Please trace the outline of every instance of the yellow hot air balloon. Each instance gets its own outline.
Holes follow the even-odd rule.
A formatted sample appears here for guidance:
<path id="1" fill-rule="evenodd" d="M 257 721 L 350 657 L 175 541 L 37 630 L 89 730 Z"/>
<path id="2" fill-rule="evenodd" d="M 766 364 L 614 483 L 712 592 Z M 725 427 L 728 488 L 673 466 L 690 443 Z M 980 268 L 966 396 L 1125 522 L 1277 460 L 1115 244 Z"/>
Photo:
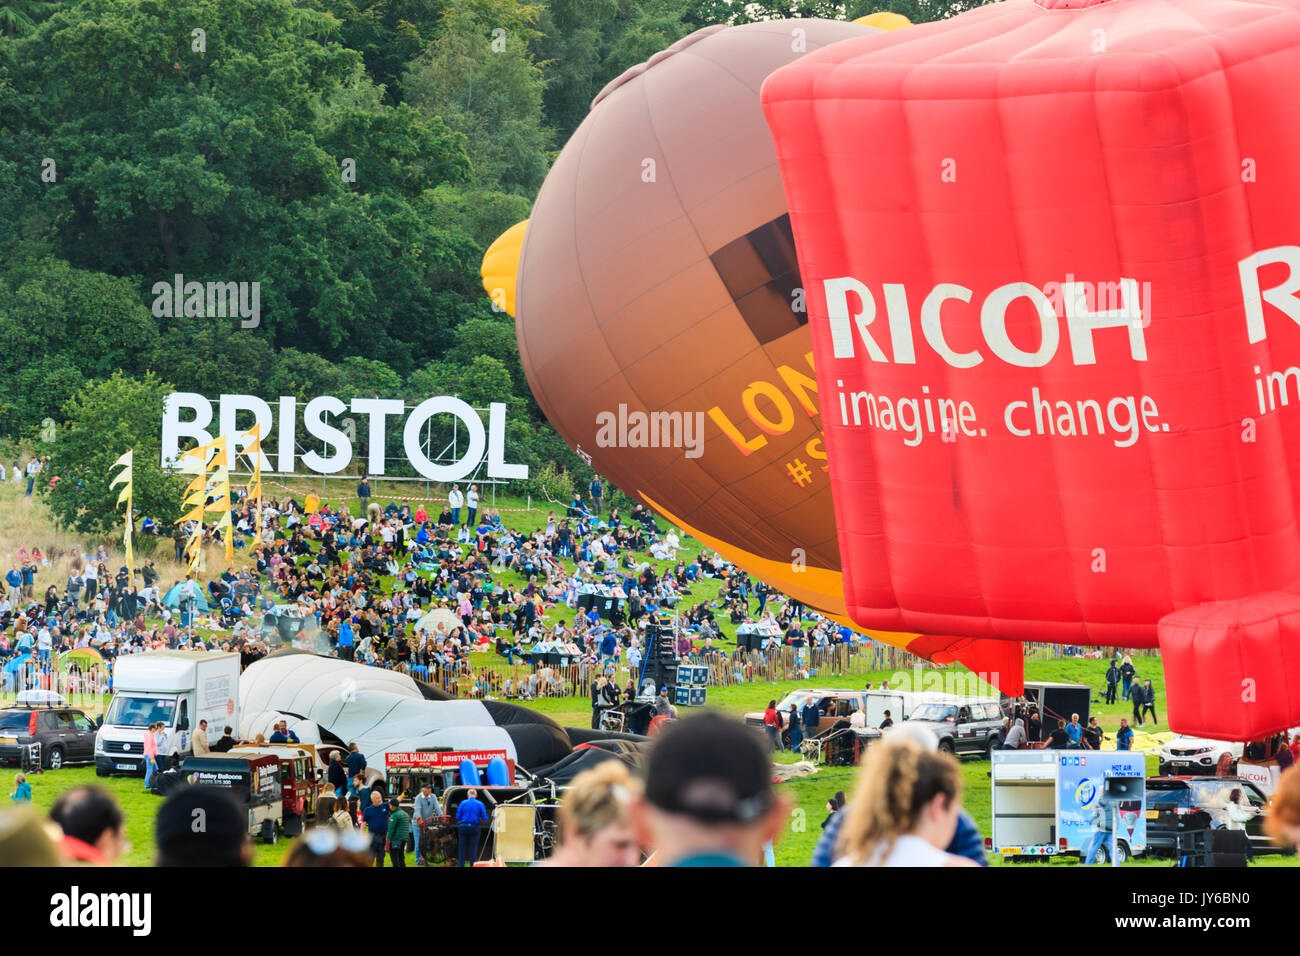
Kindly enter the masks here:
<path id="1" fill-rule="evenodd" d="M 892 31 L 911 25 L 911 21 L 905 16 L 889 11 L 880 11 L 852 20 L 853 23 L 876 28 L 881 30 Z"/>
<path id="2" fill-rule="evenodd" d="M 513 317 L 515 313 L 516 276 L 528 221 L 524 220 L 511 227 L 494 241 L 485 253 L 481 266 L 481 275 L 484 287 L 496 308 L 504 310 Z"/>

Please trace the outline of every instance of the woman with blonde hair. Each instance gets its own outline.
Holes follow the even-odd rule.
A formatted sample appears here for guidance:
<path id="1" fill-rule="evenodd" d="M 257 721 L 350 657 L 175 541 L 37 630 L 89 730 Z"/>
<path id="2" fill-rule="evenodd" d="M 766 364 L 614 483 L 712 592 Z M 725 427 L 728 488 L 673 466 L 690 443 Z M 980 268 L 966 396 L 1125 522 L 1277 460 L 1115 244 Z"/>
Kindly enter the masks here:
<path id="1" fill-rule="evenodd" d="M 607 760 L 597 766 L 576 776 L 566 792 L 557 816 L 558 848 L 541 866 L 585 867 L 633 867 L 639 864 L 641 855 L 628 811 L 635 795 L 635 785 L 625 765 L 617 760 Z"/>
<path id="2" fill-rule="evenodd" d="M 926 749 L 912 739 L 887 739 L 869 749 L 861 767 L 855 792 L 845 812 L 846 816 L 836 847 L 837 855 L 835 866 L 883 866 L 890 867 L 977 866 L 972 860 L 950 854 L 945 849 L 953 839 L 961 809 L 962 780 L 957 762 L 951 755 Z"/>

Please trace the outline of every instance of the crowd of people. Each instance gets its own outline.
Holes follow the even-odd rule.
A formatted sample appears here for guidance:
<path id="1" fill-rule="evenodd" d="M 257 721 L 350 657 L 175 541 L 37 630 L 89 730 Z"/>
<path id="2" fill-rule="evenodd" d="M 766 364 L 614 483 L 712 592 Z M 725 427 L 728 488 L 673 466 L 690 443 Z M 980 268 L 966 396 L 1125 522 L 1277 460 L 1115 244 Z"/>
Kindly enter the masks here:
<path id="1" fill-rule="evenodd" d="M 476 487 L 453 487 L 435 515 L 423 502 L 373 502 L 367 478 L 356 487 L 358 508 L 290 497 L 266 499 L 260 507 L 237 491 L 231 495 L 234 544 L 248 559 L 215 575 L 202 588 L 193 577 L 165 583 L 153 559 L 145 559 L 133 577 L 106 549 L 49 556 L 34 546 L 16 551 L 0 608 L 0 657 L 30 655 L 39 667 L 61 652 L 92 646 L 106 658 L 164 648 L 229 650 L 240 653 L 245 666 L 277 648 L 261 634 L 262 614 L 279 604 L 316 619 L 325 644 L 316 649 L 348 660 L 415 673 L 461 697 L 531 698 L 584 692 L 597 675 L 623 669 L 632 681 L 645 657 L 647 630 L 676 617 L 680 653 L 728 666 L 717 617 L 769 626 L 765 650 L 830 646 L 853 638 L 852 633 L 788 600 L 772 601 L 772 591 L 710 551 L 684 555 L 675 531 L 661 529 L 650 512 L 636 504 L 625 517 L 592 487 L 586 502 L 579 496 L 533 531 L 509 527 L 497 508 L 482 507 Z M 471 663 L 471 651 L 490 651 L 511 665 L 538 650 L 560 649 L 577 670 L 568 675 L 541 666 L 513 675 Z M 620 596 L 606 615 L 579 607 L 579 596 L 590 589 Z M 36 579 L 52 559 L 66 559 L 67 579 L 37 592 Z M 694 586 L 707 577 L 721 581 L 717 600 L 692 599 Z M 416 626 L 434 608 L 448 612 L 425 630 Z M 179 555 L 189 539 L 188 529 L 176 527 L 174 541 Z M 144 534 L 164 534 L 157 523 L 145 518 Z M 209 525 L 203 534 L 220 546 L 220 532 Z M 749 676 L 738 660 L 734 680 Z M 211 608 L 209 621 L 198 616 L 203 604 Z"/>
<path id="2" fill-rule="evenodd" d="M 764 648 L 816 649 L 852 639 L 844 630 L 748 577 L 713 553 L 683 554 L 680 541 L 637 505 L 625 519 L 592 488 L 532 532 L 509 528 L 497 509 L 483 507 L 477 488 L 452 488 L 435 516 L 420 502 L 376 503 L 365 478 L 357 487 L 358 508 L 274 497 L 258 508 L 239 494 L 232 501 L 232 523 L 246 566 L 226 569 L 202 587 L 190 575 L 175 583 L 180 598 L 169 601 L 153 560 L 140 565 L 138 582 L 105 549 L 68 555 L 68 581 L 37 593 L 36 579 L 50 559 L 34 547 L 14 554 L 0 611 L 0 655 L 30 654 L 39 665 L 59 652 L 94 646 L 107 658 L 166 647 L 237 651 L 246 667 L 278 646 L 260 636 L 261 614 L 284 604 L 317 620 L 326 653 L 375 666 L 405 669 L 450 686 L 460 696 L 532 697 L 570 691 L 542 666 L 514 684 L 474 670 L 469 653 L 484 650 L 511 662 L 541 646 L 576 648 L 589 679 L 594 727 L 602 711 L 643 692 L 634 676 L 648 646 L 645 629 L 675 616 L 682 654 L 724 655 L 718 619 L 764 625 Z M 615 760 L 579 776 L 568 791 L 559 818 L 559 847 L 546 865 L 727 865 L 768 860 L 789 809 L 771 784 L 770 758 L 759 737 L 736 722 L 706 713 L 667 725 L 640 779 Z M 952 758 L 904 733 L 868 750 L 854 794 L 831 799 L 813 865 L 970 865 L 984 863 L 982 839 L 961 807 L 961 777 Z M 364 757 L 355 748 L 331 766 L 322 784 L 317 825 L 291 850 L 288 865 L 404 865 L 409 833 L 417 863 L 428 861 L 421 837 L 443 809 L 427 787 L 409 812 L 365 774 Z M 172 818 L 201 804 L 218 822 L 228 816 L 220 795 L 179 786 L 164 803 L 157 820 L 158 865 L 244 865 L 251 860 L 245 825 L 209 828 L 205 846 L 170 825 Z M 82 786 L 62 793 L 49 817 L 64 829 L 55 857 L 111 864 L 126 846 L 121 812 L 103 789 Z M 998 738 L 1000 748 L 1100 749 L 1104 734 L 1096 718 L 1047 721 L 1033 705 L 1017 705 Z M 1154 715 L 1154 692 L 1126 657 L 1111 661 L 1106 676 L 1108 702 L 1120 694 L 1134 702 L 1134 720 Z M 476 859 L 487 815 L 473 794 L 456 809 L 460 865 Z M 627 599 L 604 617 L 578 604 L 585 589 L 606 589 Z M 196 627 L 196 591 L 220 618 L 222 627 Z M 802 714 L 771 714 L 769 737 L 800 725 Z M 691 588 L 704 578 L 720 579 L 717 600 L 701 600 Z M 31 805 L 31 783 L 19 778 L 11 798 L 16 807 Z M 1131 747 L 1133 731 L 1123 718 L 1115 735 L 1119 749 Z M 433 608 L 449 612 L 428 628 L 415 627 Z M 656 713 L 674 714 L 662 687 L 655 696 Z M 568 620 L 545 620 L 558 607 L 576 612 Z M 627 667 L 626 687 L 614 675 L 619 663 Z"/>

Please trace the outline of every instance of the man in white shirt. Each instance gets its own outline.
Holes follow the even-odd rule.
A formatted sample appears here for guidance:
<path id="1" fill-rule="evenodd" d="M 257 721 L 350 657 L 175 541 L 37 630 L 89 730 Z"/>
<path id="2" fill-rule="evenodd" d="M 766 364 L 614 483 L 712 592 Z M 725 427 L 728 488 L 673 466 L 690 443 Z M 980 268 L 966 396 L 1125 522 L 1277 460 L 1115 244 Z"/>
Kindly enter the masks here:
<path id="1" fill-rule="evenodd" d="M 464 504 L 464 497 L 458 486 L 454 484 L 448 495 L 448 504 L 451 511 L 453 527 L 460 524 L 460 511 Z"/>
<path id="2" fill-rule="evenodd" d="M 475 524 L 479 503 L 479 493 L 476 485 L 471 485 L 466 496 L 467 515 L 466 522 L 466 527 L 471 527 Z"/>

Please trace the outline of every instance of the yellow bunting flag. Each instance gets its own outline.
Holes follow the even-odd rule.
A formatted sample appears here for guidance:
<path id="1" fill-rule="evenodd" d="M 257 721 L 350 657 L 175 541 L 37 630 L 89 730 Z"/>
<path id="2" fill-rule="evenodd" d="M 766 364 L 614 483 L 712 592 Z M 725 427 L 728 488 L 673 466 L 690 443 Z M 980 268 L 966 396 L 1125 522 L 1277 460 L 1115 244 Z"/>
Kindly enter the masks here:
<path id="1" fill-rule="evenodd" d="M 134 581 L 133 534 L 133 450 L 128 450 L 110 467 L 123 469 L 110 481 L 109 489 L 121 483 L 123 487 L 116 504 L 125 504 L 125 515 L 123 539 L 128 572 L 131 581 Z"/>
<path id="2" fill-rule="evenodd" d="M 249 549 L 255 549 L 260 546 L 262 540 L 263 512 L 261 434 L 261 427 L 259 422 L 244 435 L 248 438 L 245 448 L 252 462 L 252 472 L 247 491 L 247 499 L 251 510 L 255 503 L 254 518 L 254 535 Z"/>

